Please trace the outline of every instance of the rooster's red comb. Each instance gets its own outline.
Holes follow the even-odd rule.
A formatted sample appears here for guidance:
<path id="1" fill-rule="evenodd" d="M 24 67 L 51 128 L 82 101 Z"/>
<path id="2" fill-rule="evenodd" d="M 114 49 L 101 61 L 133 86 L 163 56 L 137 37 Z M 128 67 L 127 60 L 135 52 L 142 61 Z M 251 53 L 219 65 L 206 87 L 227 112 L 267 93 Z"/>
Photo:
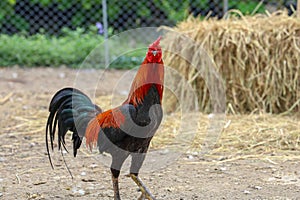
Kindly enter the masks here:
<path id="1" fill-rule="evenodd" d="M 153 43 L 149 45 L 149 48 L 152 48 L 159 47 L 160 42 L 161 38 L 161 36 L 159 36 Z"/>

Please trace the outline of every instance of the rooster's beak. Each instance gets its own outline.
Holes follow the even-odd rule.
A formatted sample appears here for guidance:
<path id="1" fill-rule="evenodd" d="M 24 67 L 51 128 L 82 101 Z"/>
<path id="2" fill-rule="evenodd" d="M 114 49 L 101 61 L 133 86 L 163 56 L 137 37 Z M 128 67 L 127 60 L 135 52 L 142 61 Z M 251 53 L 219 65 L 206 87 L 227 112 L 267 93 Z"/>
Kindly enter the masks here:
<path id="1" fill-rule="evenodd" d="M 155 57 L 157 53 L 157 51 L 152 51 L 152 53 Z"/>

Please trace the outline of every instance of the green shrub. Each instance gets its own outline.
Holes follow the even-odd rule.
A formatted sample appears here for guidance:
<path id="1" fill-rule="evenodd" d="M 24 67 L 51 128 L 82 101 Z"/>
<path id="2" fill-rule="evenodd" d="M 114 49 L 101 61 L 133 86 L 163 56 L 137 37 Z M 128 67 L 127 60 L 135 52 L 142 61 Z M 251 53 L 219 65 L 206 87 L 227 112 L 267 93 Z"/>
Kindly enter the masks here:
<path id="1" fill-rule="evenodd" d="M 95 31 L 90 31 L 86 33 L 81 29 L 77 29 L 76 31 L 72 31 L 65 29 L 62 36 L 57 37 L 53 36 L 48 36 L 44 34 L 38 34 L 30 36 L 23 34 L 8 36 L 10 35 L 0 34 L 0 66 L 11 66 L 15 65 L 31 67 L 40 66 L 59 66 L 64 65 L 76 68 L 80 67 L 84 60 L 88 58 L 89 63 L 86 63 L 83 67 L 104 68 L 104 45 L 101 45 L 104 40 L 103 36 L 92 33 Z M 111 59 L 110 67 L 119 69 L 132 68 L 138 65 L 142 62 L 145 52 L 138 50 L 124 54 L 123 52 L 127 52 L 128 48 L 128 44 L 125 40 L 122 42 L 115 45 L 113 40 L 111 46 L 118 48 L 110 48 L 110 61 Z M 94 53 L 90 54 L 96 47 L 101 48 Z"/>
<path id="2" fill-rule="evenodd" d="M 10 36 L 6 35 L 0 35 L 0 65 L 3 66 L 15 65 L 28 66 L 54 66 L 65 65 L 72 66 L 79 65 L 89 53 L 96 45 L 103 41 L 103 38 L 101 36 L 88 34 L 83 33 L 79 28 L 76 32 L 67 31 L 62 37 L 47 36 L 43 34 L 37 34 L 32 36 L 18 35 L 14 35 Z"/>

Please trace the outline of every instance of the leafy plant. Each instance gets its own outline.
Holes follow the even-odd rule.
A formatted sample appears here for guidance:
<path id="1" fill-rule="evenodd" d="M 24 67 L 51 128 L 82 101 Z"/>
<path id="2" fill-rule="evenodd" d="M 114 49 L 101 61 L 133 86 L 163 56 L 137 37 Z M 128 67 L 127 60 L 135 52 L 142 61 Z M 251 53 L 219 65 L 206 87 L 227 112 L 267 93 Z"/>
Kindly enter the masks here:
<path id="1" fill-rule="evenodd" d="M 188 13 L 190 4 L 189 0 L 172 1 L 166 0 L 154 0 L 154 3 L 164 11 L 165 11 L 170 21 L 171 20 L 175 22 L 175 23 L 184 19 L 188 16 Z"/>
<path id="2" fill-rule="evenodd" d="M 241 13 L 246 14 L 252 14 L 252 12 L 255 10 L 259 3 L 259 1 L 251 1 L 245 2 L 241 1 L 237 3 L 238 2 L 230 1 L 229 3 L 229 7 L 231 7 L 237 9 L 241 11 Z M 261 5 L 256 12 L 257 13 L 261 13 L 265 11 L 265 6 L 263 5 Z M 256 13 L 253 13 L 253 15 L 254 14 Z"/>
<path id="3" fill-rule="evenodd" d="M 65 65 L 75 67 L 80 65 L 85 58 L 95 46 L 103 41 L 102 36 L 86 33 L 88 34 L 83 33 L 82 29 L 79 29 L 75 31 L 64 30 L 64 36 L 58 37 L 51 36 L 47 36 L 43 34 L 38 34 L 31 36 L 21 35 L 17 35 L 9 36 L 4 34 L 0 35 L 0 66 L 20 65 L 23 66 L 54 66 Z"/>
<path id="4" fill-rule="evenodd" d="M 103 36 L 95 34 L 95 31 L 84 31 L 84 29 L 79 28 L 74 31 L 67 29 L 63 29 L 63 34 L 59 37 L 42 34 L 37 34 L 30 36 L 23 34 L 9 36 L 4 34 L 0 35 L 0 66 L 11 66 L 16 65 L 29 67 L 42 66 L 59 66 L 63 65 L 75 68 L 82 67 L 97 68 L 104 67 L 104 60 L 103 49 L 94 53 L 90 54 L 96 48 L 103 48 L 102 44 L 104 40 Z M 123 52 L 127 52 L 128 46 L 128 41 L 125 40 L 117 43 L 115 42 L 111 45 L 118 48 L 110 48 L 110 53 L 111 61 L 110 68 L 126 69 L 135 67 L 141 63 L 144 56 L 144 50 L 137 50 L 120 55 Z M 90 61 L 83 66 L 81 65 L 86 58 Z"/>
<path id="5" fill-rule="evenodd" d="M 11 15 L 13 12 L 13 6 L 15 5 L 16 1 L 17 0 L 1 0 L 0 3 L 0 27 L 2 23 L 6 16 Z"/>

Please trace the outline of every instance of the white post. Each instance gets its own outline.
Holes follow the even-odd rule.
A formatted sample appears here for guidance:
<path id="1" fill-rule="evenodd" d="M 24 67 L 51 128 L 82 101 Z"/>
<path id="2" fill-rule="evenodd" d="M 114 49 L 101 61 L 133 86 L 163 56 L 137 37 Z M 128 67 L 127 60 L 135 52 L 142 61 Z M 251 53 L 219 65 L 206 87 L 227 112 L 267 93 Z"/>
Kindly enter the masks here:
<path id="1" fill-rule="evenodd" d="M 107 8 L 107 4 L 106 0 L 102 0 L 102 4 L 103 18 L 104 34 L 105 42 L 104 40 L 105 56 L 105 67 L 106 69 L 109 65 L 109 53 L 108 36 L 108 25 Z"/>
<path id="2" fill-rule="evenodd" d="M 225 15 L 228 10 L 228 0 L 224 0 L 223 3 L 223 15 Z"/>

